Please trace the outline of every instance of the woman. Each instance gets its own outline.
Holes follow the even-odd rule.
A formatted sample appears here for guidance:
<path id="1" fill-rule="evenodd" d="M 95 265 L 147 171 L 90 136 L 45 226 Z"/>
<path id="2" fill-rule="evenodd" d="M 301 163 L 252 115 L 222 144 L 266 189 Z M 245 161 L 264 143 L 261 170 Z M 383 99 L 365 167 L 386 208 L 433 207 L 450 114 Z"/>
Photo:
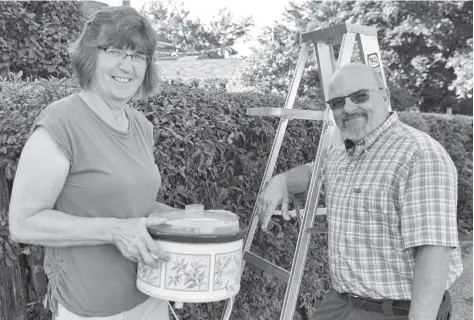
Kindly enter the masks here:
<path id="1" fill-rule="evenodd" d="M 153 154 L 153 127 L 142 114 L 126 105 L 132 97 L 146 98 L 151 95 L 158 82 L 156 66 L 150 63 L 157 43 L 155 33 L 147 20 L 130 7 L 118 7 L 97 12 L 91 21 L 87 22 L 80 37 L 70 48 L 70 56 L 82 90 L 49 105 L 36 120 L 21 155 L 13 187 L 9 212 L 11 236 L 15 241 L 46 246 L 45 267 L 49 282 L 47 299 L 55 320 L 78 319 L 136 320 L 140 319 L 169 320 L 166 301 L 150 298 L 137 290 L 135 285 L 137 261 L 155 266 L 169 257 L 152 240 L 146 229 L 147 226 L 163 223 L 163 219 L 148 216 L 153 212 L 171 210 L 169 206 L 155 202 L 161 181 Z"/>

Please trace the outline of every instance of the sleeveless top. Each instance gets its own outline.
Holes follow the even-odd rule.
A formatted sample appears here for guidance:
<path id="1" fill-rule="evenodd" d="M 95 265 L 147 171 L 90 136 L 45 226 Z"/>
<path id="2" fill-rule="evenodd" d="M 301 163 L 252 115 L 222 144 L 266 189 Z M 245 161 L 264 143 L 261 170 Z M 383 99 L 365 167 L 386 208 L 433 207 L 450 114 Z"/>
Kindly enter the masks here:
<path id="1" fill-rule="evenodd" d="M 70 172 L 53 209 L 75 216 L 86 217 L 107 217 L 123 219 L 149 216 L 152 211 L 161 182 L 161 178 L 153 154 L 153 126 L 140 112 L 127 106 L 125 110 L 129 120 L 129 129 L 125 132 L 117 130 L 107 123 L 75 93 L 49 105 L 43 110 L 34 122 L 31 133 L 39 126 L 45 127 L 70 161 Z M 51 247 L 46 248 L 44 267 L 49 280 L 47 300 L 54 315 L 58 300 L 65 308 L 78 315 L 88 317 L 103 317 L 125 312 L 144 302 L 148 297 L 136 288 L 137 264 L 125 258 L 113 244 L 66 247 L 61 248 Z"/>

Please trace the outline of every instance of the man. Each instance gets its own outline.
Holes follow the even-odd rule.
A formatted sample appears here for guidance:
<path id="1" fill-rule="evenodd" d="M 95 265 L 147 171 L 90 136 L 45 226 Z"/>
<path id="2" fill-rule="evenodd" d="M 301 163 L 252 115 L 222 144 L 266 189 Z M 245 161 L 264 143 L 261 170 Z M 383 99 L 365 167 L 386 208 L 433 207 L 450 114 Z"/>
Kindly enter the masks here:
<path id="1" fill-rule="evenodd" d="M 388 111 L 389 93 L 378 73 L 368 65 L 352 63 L 344 66 L 335 73 L 330 83 L 328 104 L 344 140 L 344 145 L 329 149 L 323 170 L 323 181 L 325 190 L 329 233 L 328 238 L 330 274 L 334 291 L 327 293 L 313 318 L 315 320 L 424 320 L 449 319 L 451 300 L 446 290 L 463 271 L 458 240 L 456 215 L 457 197 L 457 171 L 447 152 L 434 140 L 427 135 L 400 122 L 396 114 Z M 297 194 L 308 190 L 311 176 L 311 166 L 304 165 L 272 178 L 262 193 L 257 209 L 265 231 L 276 206 L 281 203 L 284 217 L 288 218 L 288 194 Z"/>

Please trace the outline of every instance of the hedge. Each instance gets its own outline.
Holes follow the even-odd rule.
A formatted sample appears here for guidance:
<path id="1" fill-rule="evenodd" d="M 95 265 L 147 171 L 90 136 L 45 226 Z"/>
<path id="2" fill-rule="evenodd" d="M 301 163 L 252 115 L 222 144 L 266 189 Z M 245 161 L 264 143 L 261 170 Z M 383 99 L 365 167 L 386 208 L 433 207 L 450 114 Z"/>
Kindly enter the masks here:
<path id="1" fill-rule="evenodd" d="M 68 43 L 77 37 L 82 29 L 85 20 L 81 10 L 83 4 L 77 1 L 0 1 L 0 57 L 0 74 L 10 71 L 16 73 L 23 69 L 25 77 L 45 77 L 52 75 L 59 77 L 65 77 L 71 75 L 72 69 L 67 52 Z"/>
<path id="2" fill-rule="evenodd" d="M 162 173 L 162 187 L 158 195 L 159 200 L 176 207 L 191 203 L 202 203 L 208 208 L 222 208 L 238 214 L 244 226 L 248 224 L 279 120 L 271 118 L 257 118 L 246 116 L 245 109 L 252 107 L 282 107 L 285 101 L 281 97 L 248 93 L 228 93 L 219 90 L 209 91 L 178 83 L 174 84 L 165 84 L 157 95 L 146 102 L 134 102 L 133 106 L 138 109 L 155 125 L 155 156 Z M 79 90 L 73 79 L 23 81 L 19 79 L 0 83 L 0 166 L 10 180 L 14 179 L 14 171 L 29 128 L 40 111 L 50 103 Z M 447 118 L 438 115 L 400 112 L 400 119 L 428 133 L 443 144 L 455 162 L 460 174 L 458 217 L 463 228 L 472 230 L 472 117 L 455 116 Z M 282 305 L 286 285 L 247 263 L 241 284 L 242 289 L 236 300 L 232 319 L 276 319 Z M 304 316 L 329 288 L 327 257 L 327 240 L 325 235 L 316 235 L 311 243 L 298 303 L 298 313 Z M 290 121 L 276 168 L 277 173 L 312 160 L 316 151 L 321 126 L 314 121 Z M 258 231 L 252 250 L 284 268 L 289 269 L 296 244 L 297 228 L 295 221 L 286 222 L 280 221 L 281 228 L 274 228 L 268 233 Z M 188 305 L 179 312 L 183 319 L 219 319 L 224 305 L 220 302 L 197 305 Z M 7 238 L 3 238 L 0 253 L 6 245 L 13 248 L 13 254 L 5 255 L 2 259 L 11 259 L 23 253 L 40 252 L 37 248 L 14 244 Z M 0 225 L 7 225 L 6 215 L 0 217 Z M 325 217 L 318 217 L 318 224 L 325 225 Z M 294 107 L 309 107 L 302 104 Z"/>

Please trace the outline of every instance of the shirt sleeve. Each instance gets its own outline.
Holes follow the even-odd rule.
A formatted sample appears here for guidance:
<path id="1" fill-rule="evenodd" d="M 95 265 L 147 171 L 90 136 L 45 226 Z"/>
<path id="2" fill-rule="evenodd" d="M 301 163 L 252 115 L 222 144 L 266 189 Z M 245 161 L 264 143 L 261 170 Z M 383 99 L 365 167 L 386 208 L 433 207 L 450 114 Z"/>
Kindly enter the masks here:
<path id="1" fill-rule="evenodd" d="M 36 128 L 40 126 L 45 128 L 56 143 L 68 159 L 72 165 L 74 157 L 73 152 L 73 145 L 72 141 L 70 124 L 68 122 L 64 107 L 54 104 L 45 108 L 38 116 L 35 120 L 29 132 L 29 136 L 33 133 Z"/>
<path id="2" fill-rule="evenodd" d="M 422 150 L 416 152 L 411 163 L 406 180 L 405 189 L 402 195 L 401 232 L 405 249 L 412 247 L 424 245 L 436 245 L 458 247 L 457 216 L 457 171 L 451 159 L 441 146 L 428 146 Z"/>

